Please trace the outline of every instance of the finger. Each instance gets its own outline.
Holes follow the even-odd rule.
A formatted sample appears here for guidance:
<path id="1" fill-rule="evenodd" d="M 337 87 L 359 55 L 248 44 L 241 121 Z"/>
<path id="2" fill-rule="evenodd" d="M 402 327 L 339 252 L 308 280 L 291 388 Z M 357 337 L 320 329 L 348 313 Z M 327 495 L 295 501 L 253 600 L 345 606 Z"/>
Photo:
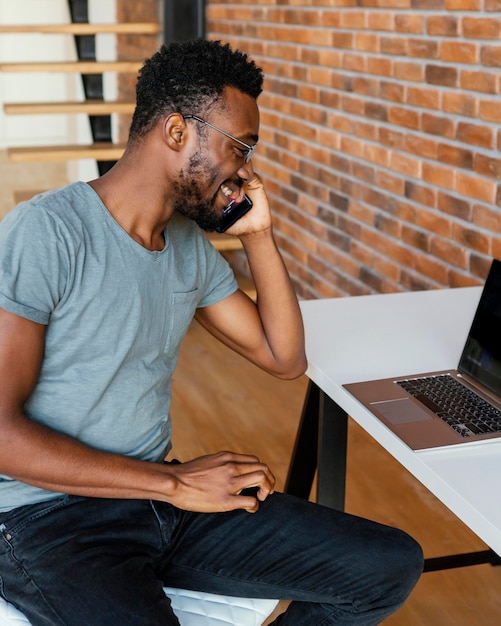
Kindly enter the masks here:
<path id="1" fill-rule="evenodd" d="M 241 494 L 234 497 L 237 499 L 235 503 L 237 505 L 236 507 L 244 510 L 250 513 L 256 513 L 259 509 L 259 501 L 257 497 L 257 490 L 254 490 L 254 495 L 252 495 L 252 489 L 245 489 L 245 495 Z"/>
<path id="2" fill-rule="evenodd" d="M 274 492 L 275 478 L 266 465 L 263 465 L 261 470 L 257 471 L 251 471 L 246 473 L 240 474 L 234 482 L 236 489 L 236 493 L 243 495 L 251 494 L 263 502 L 267 497 L 267 496 Z"/>

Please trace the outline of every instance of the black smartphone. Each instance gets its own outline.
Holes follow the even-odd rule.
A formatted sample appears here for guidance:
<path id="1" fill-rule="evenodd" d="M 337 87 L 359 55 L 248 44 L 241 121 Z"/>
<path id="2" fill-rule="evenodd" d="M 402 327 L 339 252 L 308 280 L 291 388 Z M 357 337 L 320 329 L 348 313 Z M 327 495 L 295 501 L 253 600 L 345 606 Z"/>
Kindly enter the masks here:
<path id="1" fill-rule="evenodd" d="M 224 232 L 229 228 L 252 208 L 253 204 L 248 196 L 244 194 L 244 199 L 239 203 L 232 201 L 227 205 L 223 211 L 221 224 L 216 229 L 217 232 Z"/>

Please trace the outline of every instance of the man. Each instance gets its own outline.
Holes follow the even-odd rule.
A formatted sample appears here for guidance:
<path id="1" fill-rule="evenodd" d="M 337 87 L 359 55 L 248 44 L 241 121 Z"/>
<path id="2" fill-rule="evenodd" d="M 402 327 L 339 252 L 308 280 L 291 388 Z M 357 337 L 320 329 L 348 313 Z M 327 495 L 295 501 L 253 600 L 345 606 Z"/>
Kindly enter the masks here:
<path id="1" fill-rule="evenodd" d="M 239 596 L 295 599 L 275 624 L 377 624 L 402 604 L 421 573 L 422 555 L 419 546 L 404 533 L 274 492 L 274 476 L 257 457 L 223 451 L 182 464 L 162 463 L 169 449 L 171 381 L 181 341 L 193 317 L 222 342 L 275 376 L 294 379 L 305 371 L 304 337 L 297 299 L 273 238 L 268 200 L 250 159 L 258 137 L 259 116 L 256 100 L 262 88 L 262 71 L 245 55 L 217 42 L 199 41 L 164 46 L 142 69 L 137 86 L 137 103 L 126 151 L 114 168 L 97 180 L 73 184 L 15 208 L 0 226 L 0 592 L 25 613 L 33 625 L 138 626 L 178 624 L 161 586 L 168 585 Z M 245 190 L 255 206 L 227 231 L 241 238 L 258 292 L 257 305 L 239 291 L 229 268 L 198 228 L 215 229 L 228 202 L 241 200 Z"/>

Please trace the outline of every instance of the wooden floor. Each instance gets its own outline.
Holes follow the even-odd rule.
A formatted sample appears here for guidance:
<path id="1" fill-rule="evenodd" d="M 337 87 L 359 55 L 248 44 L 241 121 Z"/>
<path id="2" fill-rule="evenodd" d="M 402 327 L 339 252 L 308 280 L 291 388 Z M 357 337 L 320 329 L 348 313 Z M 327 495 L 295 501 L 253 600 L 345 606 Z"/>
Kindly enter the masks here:
<path id="1" fill-rule="evenodd" d="M 203 454 L 225 449 L 257 454 L 270 465 L 277 477 L 279 489 L 284 485 L 307 382 L 305 376 L 296 381 L 280 381 L 262 372 L 222 346 L 194 322 L 183 344 L 179 364 L 174 377 L 172 413 L 174 424 L 172 456 L 185 460 Z M 452 553 L 482 549 L 486 547 L 378 445 L 351 421 L 349 433 L 347 511 L 406 529 L 421 543 L 427 556 L 440 556 Z M 424 574 L 405 606 L 396 614 L 385 622 L 386 626 L 498 626 L 501 622 L 501 569 L 483 565 L 442 572 Z M 21 166 L 7 163 L 4 154 L 0 151 L 0 217 L 13 206 L 13 190 L 46 188 L 64 183 L 60 169 Z"/>

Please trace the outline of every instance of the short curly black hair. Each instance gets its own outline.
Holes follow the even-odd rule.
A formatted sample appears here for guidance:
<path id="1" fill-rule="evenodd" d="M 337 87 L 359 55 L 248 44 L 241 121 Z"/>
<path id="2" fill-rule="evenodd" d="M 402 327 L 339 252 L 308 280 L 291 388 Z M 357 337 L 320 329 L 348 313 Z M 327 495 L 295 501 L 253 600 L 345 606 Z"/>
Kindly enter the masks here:
<path id="1" fill-rule="evenodd" d="M 160 50 L 147 60 L 140 71 L 136 87 L 136 105 L 130 129 L 129 140 L 135 140 L 145 136 L 153 127 L 162 115 L 172 112 L 203 115 L 212 104 L 220 98 L 225 87 L 231 86 L 256 99 L 262 91 L 263 79 L 262 70 L 244 53 L 230 48 L 229 44 L 201 39 L 184 42 L 175 42 L 162 46 Z"/>

